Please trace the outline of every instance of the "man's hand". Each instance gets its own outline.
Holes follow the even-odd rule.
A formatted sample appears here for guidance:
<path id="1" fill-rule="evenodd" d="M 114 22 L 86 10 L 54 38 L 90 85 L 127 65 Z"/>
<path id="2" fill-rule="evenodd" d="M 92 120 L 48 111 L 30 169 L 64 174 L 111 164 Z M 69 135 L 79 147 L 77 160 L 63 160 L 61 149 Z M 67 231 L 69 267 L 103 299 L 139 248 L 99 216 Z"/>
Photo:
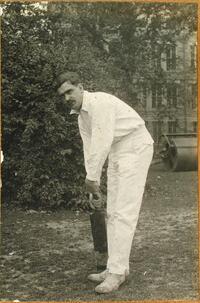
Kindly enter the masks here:
<path id="1" fill-rule="evenodd" d="M 97 181 L 94 181 L 88 180 L 86 177 L 85 181 L 86 191 L 95 195 L 100 196 L 100 190 L 99 185 Z"/>

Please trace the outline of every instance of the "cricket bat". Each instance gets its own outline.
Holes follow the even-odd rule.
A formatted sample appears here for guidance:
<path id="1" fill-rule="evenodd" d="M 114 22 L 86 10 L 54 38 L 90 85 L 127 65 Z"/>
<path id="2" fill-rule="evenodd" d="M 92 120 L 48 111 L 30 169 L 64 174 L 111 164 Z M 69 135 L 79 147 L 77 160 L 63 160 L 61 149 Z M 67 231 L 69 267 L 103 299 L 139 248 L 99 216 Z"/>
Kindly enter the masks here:
<path id="1" fill-rule="evenodd" d="M 90 218 L 92 235 L 94 247 L 96 262 L 97 270 L 102 270 L 106 269 L 107 261 L 107 235 L 106 228 L 105 211 L 103 207 L 103 202 L 101 197 L 96 197 L 95 195 L 91 194 L 90 193 L 89 198 L 90 206 L 91 204 L 93 209 L 90 214 Z"/>

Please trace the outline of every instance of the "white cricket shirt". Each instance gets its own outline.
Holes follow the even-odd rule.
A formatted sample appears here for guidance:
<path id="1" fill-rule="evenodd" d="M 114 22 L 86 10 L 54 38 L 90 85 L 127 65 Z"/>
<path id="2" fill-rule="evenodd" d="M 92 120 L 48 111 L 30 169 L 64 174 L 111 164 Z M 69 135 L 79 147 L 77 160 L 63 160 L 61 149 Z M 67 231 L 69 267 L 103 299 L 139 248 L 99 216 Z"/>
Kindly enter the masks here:
<path id="1" fill-rule="evenodd" d="M 101 92 L 90 92 L 84 91 L 82 107 L 79 114 L 78 121 L 79 128 L 81 137 L 83 141 L 84 156 L 85 162 L 85 167 L 87 174 L 87 179 L 99 182 L 103 166 L 108 155 L 112 145 L 123 137 L 140 128 L 145 128 L 145 123 L 135 110 L 115 96 Z M 141 144 L 153 144 L 153 141 L 148 131 L 146 129 Z"/>

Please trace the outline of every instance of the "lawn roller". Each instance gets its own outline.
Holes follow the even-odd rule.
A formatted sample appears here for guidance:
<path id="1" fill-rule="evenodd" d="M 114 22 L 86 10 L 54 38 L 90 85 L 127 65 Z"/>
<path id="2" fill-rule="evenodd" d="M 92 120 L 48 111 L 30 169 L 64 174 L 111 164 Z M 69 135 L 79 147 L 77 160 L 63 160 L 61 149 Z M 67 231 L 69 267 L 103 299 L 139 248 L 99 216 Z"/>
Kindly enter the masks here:
<path id="1" fill-rule="evenodd" d="M 159 142 L 159 152 L 162 159 L 167 169 L 173 171 L 194 171 L 198 169 L 198 142 L 196 133 L 178 133 L 174 134 L 170 133 L 171 134 L 163 134 Z"/>

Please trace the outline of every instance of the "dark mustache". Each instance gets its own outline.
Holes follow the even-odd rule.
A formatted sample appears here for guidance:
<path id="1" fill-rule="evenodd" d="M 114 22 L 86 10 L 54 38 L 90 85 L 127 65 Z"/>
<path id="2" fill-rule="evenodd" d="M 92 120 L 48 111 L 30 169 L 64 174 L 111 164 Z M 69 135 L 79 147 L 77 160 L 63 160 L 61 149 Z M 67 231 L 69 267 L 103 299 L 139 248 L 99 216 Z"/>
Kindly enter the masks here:
<path id="1" fill-rule="evenodd" d="M 63 100 L 63 104 L 68 105 L 66 106 L 71 106 L 74 102 L 75 101 L 71 99 L 69 100 L 65 101 L 67 100 Z"/>

